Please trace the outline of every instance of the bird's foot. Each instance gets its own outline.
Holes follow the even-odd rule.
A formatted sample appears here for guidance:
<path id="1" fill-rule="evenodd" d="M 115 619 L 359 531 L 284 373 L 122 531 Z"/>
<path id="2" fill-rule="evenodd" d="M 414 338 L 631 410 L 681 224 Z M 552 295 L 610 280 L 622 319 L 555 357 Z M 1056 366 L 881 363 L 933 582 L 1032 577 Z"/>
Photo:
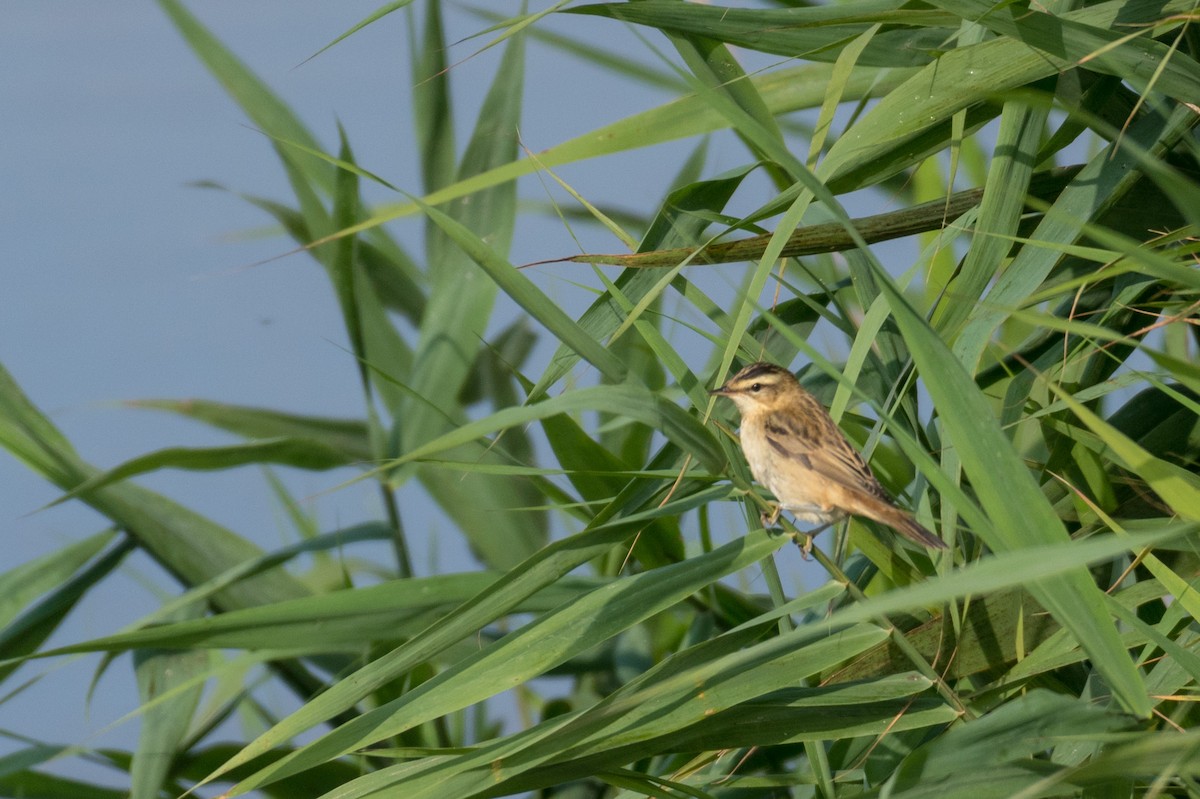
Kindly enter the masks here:
<path id="1" fill-rule="evenodd" d="M 769 529 L 774 526 L 777 521 L 783 507 L 776 505 L 770 513 L 765 512 L 765 511 L 760 514 L 760 520 L 764 529 Z"/>
<path id="2" fill-rule="evenodd" d="M 832 523 L 827 522 L 811 530 L 807 533 L 795 532 L 795 541 L 801 552 L 802 559 L 806 561 L 810 559 L 811 553 L 813 549 L 816 536 L 831 526 Z"/>

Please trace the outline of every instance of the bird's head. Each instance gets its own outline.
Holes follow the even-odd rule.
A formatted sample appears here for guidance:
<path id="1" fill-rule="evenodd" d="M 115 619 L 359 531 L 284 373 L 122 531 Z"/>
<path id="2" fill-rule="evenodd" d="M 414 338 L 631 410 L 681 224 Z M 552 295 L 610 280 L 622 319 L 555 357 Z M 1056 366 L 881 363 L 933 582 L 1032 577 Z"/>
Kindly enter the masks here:
<path id="1" fill-rule="evenodd" d="M 746 366 L 720 387 L 709 392 L 713 395 L 728 397 L 735 403 L 742 414 L 770 410 L 793 399 L 797 393 L 802 391 L 797 380 L 791 372 L 779 366 L 764 362 L 759 362 Z"/>

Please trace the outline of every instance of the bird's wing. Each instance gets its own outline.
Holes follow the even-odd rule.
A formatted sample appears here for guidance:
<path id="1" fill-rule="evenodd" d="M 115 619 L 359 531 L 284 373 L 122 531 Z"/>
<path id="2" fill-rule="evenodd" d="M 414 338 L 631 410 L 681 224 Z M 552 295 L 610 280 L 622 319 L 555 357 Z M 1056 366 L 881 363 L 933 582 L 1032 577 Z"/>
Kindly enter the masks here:
<path id="1" fill-rule="evenodd" d="M 765 424 L 768 443 L 782 456 L 790 458 L 827 479 L 854 491 L 870 494 L 892 505 L 893 500 L 881 486 L 863 458 L 849 443 L 838 427 L 829 419 L 807 421 L 790 414 L 774 414 Z"/>

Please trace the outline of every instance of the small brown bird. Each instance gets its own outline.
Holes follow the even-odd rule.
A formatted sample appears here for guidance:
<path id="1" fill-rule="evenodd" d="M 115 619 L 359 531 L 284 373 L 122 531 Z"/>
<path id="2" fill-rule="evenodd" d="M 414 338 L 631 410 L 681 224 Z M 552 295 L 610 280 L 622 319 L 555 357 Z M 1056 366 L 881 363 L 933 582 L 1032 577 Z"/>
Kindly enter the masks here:
<path id="1" fill-rule="evenodd" d="M 741 413 L 740 442 L 754 478 L 774 493 L 779 503 L 772 514 L 764 516 L 764 525 L 773 524 L 782 509 L 790 510 L 798 521 L 827 525 L 850 515 L 862 516 L 890 526 L 905 537 L 928 548 L 945 549 L 947 544 L 917 522 L 910 513 L 898 507 L 880 484 L 863 458 L 851 445 L 825 409 L 808 391 L 804 390 L 791 372 L 773 364 L 758 362 L 745 367 L 721 387 L 708 393 L 731 398 Z"/>

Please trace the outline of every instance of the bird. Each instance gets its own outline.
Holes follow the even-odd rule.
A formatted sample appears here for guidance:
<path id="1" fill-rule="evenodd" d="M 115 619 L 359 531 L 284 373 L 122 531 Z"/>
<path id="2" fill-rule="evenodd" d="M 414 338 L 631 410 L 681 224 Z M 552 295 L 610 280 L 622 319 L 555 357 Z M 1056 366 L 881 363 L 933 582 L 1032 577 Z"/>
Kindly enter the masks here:
<path id="1" fill-rule="evenodd" d="M 791 371 L 769 362 L 751 363 L 710 394 L 732 400 L 741 414 L 740 444 L 754 478 L 772 492 L 778 501 L 771 514 L 763 514 L 764 527 L 773 526 L 782 510 L 789 510 L 799 522 L 828 526 L 850 515 L 864 517 L 885 524 L 911 541 L 931 549 L 946 549 L 946 543 L 919 523 L 910 512 L 900 508 L 881 485 L 860 453 L 852 446 L 822 404 L 800 384 Z"/>

